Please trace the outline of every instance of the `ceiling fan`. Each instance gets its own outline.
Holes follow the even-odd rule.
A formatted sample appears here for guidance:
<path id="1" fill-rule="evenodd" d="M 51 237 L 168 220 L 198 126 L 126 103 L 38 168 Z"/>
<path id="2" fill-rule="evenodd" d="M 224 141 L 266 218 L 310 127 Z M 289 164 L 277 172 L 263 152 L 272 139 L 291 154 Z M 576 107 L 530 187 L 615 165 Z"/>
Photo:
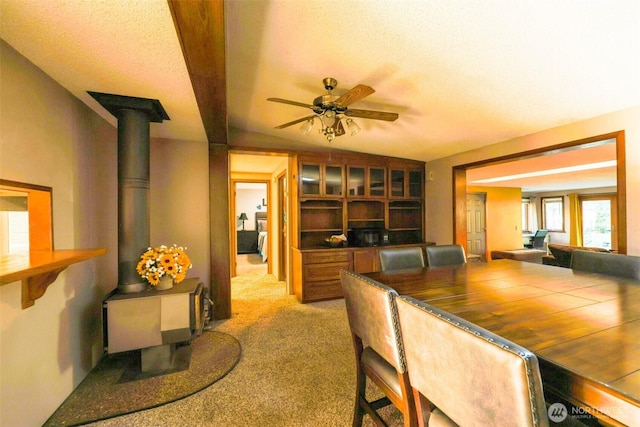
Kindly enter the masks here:
<path id="1" fill-rule="evenodd" d="M 322 79 L 327 94 L 315 98 L 312 105 L 279 98 L 269 98 L 267 100 L 311 109 L 314 114 L 274 127 L 279 130 L 301 122 L 305 122 L 300 129 L 305 134 L 309 134 L 313 127 L 315 118 L 319 120 L 321 124 L 320 132 L 331 142 L 335 137 L 343 135 L 345 131 L 342 120 L 346 115 L 345 124 L 350 133 L 354 135 L 360 131 L 359 126 L 353 121 L 352 117 L 389 121 L 395 121 L 399 114 L 379 111 L 355 109 L 348 108 L 348 106 L 372 94 L 376 90 L 366 85 L 360 84 L 340 96 L 334 95 L 330 92 L 337 86 L 337 79 L 329 77 Z"/>

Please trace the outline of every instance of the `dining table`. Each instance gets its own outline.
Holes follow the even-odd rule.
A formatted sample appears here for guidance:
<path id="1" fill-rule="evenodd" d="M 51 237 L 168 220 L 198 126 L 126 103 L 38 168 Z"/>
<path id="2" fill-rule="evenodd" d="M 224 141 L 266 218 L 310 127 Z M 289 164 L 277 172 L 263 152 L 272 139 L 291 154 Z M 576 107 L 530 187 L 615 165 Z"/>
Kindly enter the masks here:
<path id="1" fill-rule="evenodd" d="M 590 419 L 606 425 L 640 426 L 640 280 L 601 274 L 576 271 L 568 268 L 505 259 L 486 262 L 470 262 L 460 265 L 366 273 L 362 275 L 395 289 L 399 294 L 413 297 L 460 317 L 532 351 L 538 359 L 547 402 L 553 404 L 555 398 L 567 408 L 568 415 L 576 419 Z"/>

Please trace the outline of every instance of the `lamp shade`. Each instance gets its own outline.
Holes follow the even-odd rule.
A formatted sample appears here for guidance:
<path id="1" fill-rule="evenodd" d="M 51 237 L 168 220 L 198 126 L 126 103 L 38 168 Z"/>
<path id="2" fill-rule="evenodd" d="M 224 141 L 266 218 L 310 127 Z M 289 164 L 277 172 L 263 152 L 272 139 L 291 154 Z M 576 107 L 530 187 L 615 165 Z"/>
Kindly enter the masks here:
<path id="1" fill-rule="evenodd" d="M 248 220 L 247 214 L 243 212 L 243 213 L 240 214 L 239 220 L 246 221 L 244 220 Z"/>

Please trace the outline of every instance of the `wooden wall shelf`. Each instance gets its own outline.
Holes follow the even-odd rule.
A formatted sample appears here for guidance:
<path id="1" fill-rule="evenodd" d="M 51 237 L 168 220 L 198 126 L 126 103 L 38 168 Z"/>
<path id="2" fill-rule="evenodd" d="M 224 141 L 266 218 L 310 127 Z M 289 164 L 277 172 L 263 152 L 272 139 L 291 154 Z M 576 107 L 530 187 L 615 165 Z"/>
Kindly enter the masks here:
<path id="1" fill-rule="evenodd" d="M 22 308 L 24 309 L 34 305 L 35 301 L 43 295 L 50 284 L 54 282 L 60 273 L 70 265 L 106 254 L 106 248 L 95 248 L 91 249 L 38 251 L 15 255 L 8 255 L 0 258 L 0 286 L 17 281 L 22 280 Z"/>

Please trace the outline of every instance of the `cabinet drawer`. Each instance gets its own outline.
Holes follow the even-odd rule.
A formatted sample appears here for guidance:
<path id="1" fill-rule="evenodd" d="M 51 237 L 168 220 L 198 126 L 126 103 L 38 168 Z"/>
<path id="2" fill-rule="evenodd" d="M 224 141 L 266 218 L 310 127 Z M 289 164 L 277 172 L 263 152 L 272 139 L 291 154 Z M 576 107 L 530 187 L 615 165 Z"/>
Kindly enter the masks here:
<path id="1" fill-rule="evenodd" d="M 343 296 L 341 285 L 339 280 L 330 280 L 332 281 L 316 282 L 310 282 L 305 284 L 304 299 L 304 303 L 323 300 L 342 298 Z"/>
<path id="2" fill-rule="evenodd" d="M 339 262 L 337 263 L 309 264 L 304 266 L 303 280 L 306 282 L 312 282 L 336 280 L 340 281 L 340 269 L 350 270 L 351 264 L 350 262 Z"/>
<path id="3" fill-rule="evenodd" d="M 322 252 L 309 253 L 304 255 L 304 264 L 334 263 L 345 262 L 351 262 L 351 255 L 350 251 L 338 250 L 333 251 L 329 250 L 328 251 Z"/>

